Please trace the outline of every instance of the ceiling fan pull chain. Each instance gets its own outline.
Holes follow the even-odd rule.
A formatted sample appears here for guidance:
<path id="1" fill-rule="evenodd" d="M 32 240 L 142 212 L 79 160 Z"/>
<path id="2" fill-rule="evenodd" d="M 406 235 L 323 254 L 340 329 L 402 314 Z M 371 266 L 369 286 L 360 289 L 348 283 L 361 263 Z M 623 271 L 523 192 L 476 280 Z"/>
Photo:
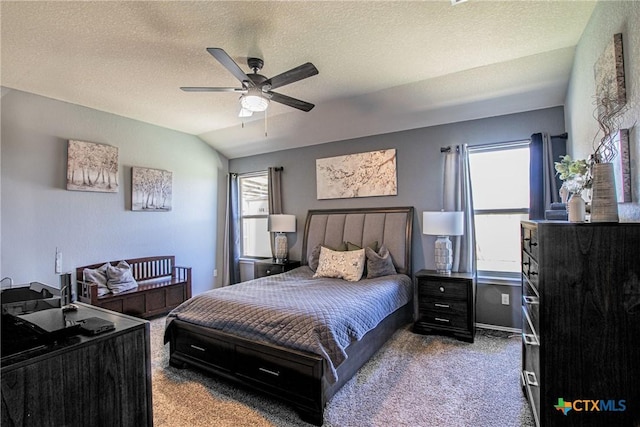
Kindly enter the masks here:
<path id="1" fill-rule="evenodd" d="M 265 139 L 268 135 L 267 130 L 267 110 L 265 110 L 264 113 L 265 130 Z"/>

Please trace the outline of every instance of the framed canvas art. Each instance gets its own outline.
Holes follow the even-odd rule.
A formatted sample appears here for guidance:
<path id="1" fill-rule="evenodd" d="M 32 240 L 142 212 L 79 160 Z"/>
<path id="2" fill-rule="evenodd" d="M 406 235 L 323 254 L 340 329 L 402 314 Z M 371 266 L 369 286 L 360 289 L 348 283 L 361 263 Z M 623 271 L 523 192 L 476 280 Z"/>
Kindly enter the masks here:
<path id="1" fill-rule="evenodd" d="M 67 190 L 101 192 L 108 192 L 113 193 L 118 192 L 118 148 L 110 145 L 74 140 L 68 140 L 67 167 Z"/>
<path id="2" fill-rule="evenodd" d="M 132 199 L 131 204 L 133 211 L 144 211 L 148 212 L 157 211 L 172 211 L 172 172 L 164 170 L 139 167 L 132 167 L 132 190 L 131 195 Z"/>
<path id="3" fill-rule="evenodd" d="M 353 198 L 358 197 L 383 196 L 397 195 L 396 149 L 385 149 L 376 151 L 326 158 L 316 160 L 317 199 Z"/>

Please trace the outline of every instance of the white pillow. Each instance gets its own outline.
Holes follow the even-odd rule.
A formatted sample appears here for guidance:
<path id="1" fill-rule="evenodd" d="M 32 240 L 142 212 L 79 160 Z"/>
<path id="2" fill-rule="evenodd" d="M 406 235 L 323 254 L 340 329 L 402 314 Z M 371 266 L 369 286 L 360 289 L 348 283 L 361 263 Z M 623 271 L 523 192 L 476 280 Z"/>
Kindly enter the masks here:
<path id="1" fill-rule="evenodd" d="M 323 246 L 321 248 L 317 271 L 313 277 L 341 278 L 348 281 L 358 281 L 362 276 L 365 264 L 365 249 L 350 251 L 334 251 Z"/>
<path id="2" fill-rule="evenodd" d="M 100 267 L 96 269 L 91 269 L 85 268 L 83 271 L 83 282 L 88 283 L 93 283 L 97 284 L 98 288 L 98 296 L 103 296 L 110 292 L 110 290 L 107 286 L 107 270 L 109 265 L 110 264 L 106 263 Z"/>
<path id="3" fill-rule="evenodd" d="M 109 265 L 107 269 L 107 287 L 115 294 L 117 294 L 137 287 L 138 285 L 133 277 L 130 266 L 125 261 L 121 261 L 114 267 Z"/>

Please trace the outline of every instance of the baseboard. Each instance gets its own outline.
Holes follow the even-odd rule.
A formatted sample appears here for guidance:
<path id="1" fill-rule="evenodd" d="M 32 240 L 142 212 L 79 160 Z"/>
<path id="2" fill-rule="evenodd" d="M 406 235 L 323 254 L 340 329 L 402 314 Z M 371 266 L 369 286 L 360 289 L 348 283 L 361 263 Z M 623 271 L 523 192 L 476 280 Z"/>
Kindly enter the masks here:
<path id="1" fill-rule="evenodd" d="M 520 334 L 522 333 L 522 330 L 517 328 L 507 327 L 503 326 L 495 325 L 480 323 L 475 323 L 475 326 L 478 328 L 494 330 Z"/>

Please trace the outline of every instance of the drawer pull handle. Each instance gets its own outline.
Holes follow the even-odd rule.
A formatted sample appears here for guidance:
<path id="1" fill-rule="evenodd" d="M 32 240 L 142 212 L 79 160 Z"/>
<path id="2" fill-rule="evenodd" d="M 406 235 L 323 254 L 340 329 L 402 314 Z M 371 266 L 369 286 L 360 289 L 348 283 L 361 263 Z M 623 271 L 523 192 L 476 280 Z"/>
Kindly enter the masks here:
<path id="1" fill-rule="evenodd" d="M 534 305 L 539 304 L 539 300 L 538 297 L 532 296 L 523 296 L 523 299 L 526 305 L 527 304 Z"/>
<path id="2" fill-rule="evenodd" d="M 271 275 L 271 270 L 269 269 L 267 269 L 265 273 L 267 274 L 265 275 Z"/>
<path id="3" fill-rule="evenodd" d="M 539 386 L 536 376 L 534 372 L 526 371 L 524 371 L 526 379 L 527 385 L 537 387 Z"/>
<path id="4" fill-rule="evenodd" d="M 540 345 L 539 341 L 535 335 L 531 334 L 527 334 L 523 333 L 522 336 L 524 341 L 526 345 L 536 346 L 540 346 Z"/>
<path id="5" fill-rule="evenodd" d="M 450 308 L 450 305 L 446 304 L 434 303 L 434 306 L 441 308 Z"/>
<path id="6" fill-rule="evenodd" d="M 440 286 L 439 289 L 440 292 L 443 293 L 445 292 L 445 288 L 442 286 Z"/>
<path id="7" fill-rule="evenodd" d="M 280 372 L 271 370 L 264 368 L 260 367 L 259 370 L 259 371 L 278 377 L 280 374 Z"/>
<path id="8" fill-rule="evenodd" d="M 204 352 L 206 351 L 205 348 L 204 348 L 191 344 L 190 347 L 197 350 Z"/>
<path id="9" fill-rule="evenodd" d="M 436 317 L 436 318 L 433 319 L 440 322 L 448 323 L 451 321 L 448 319 L 440 318 Z"/>

